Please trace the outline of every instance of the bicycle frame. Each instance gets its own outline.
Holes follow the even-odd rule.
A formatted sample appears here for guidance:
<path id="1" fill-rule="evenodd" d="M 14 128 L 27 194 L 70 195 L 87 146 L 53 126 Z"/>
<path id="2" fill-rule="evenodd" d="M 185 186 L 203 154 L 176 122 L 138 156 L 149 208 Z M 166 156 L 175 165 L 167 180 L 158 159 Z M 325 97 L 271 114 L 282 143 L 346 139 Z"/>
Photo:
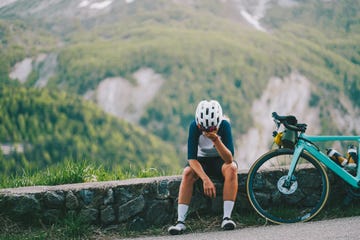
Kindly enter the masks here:
<path id="1" fill-rule="evenodd" d="M 294 152 L 293 158 L 291 163 L 288 175 L 288 179 L 290 179 L 293 173 L 301 153 L 305 150 L 307 152 L 333 172 L 354 188 L 359 189 L 360 187 L 360 167 L 357 167 L 356 176 L 354 176 L 337 164 L 325 154 L 314 145 L 310 143 L 313 142 L 338 141 L 357 141 L 358 145 L 358 150 L 360 146 L 360 136 L 320 136 L 308 135 L 304 133 L 300 133 L 298 142 L 295 147 Z M 358 154 L 358 162 L 357 166 L 359 166 L 360 160 L 360 154 Z"/>

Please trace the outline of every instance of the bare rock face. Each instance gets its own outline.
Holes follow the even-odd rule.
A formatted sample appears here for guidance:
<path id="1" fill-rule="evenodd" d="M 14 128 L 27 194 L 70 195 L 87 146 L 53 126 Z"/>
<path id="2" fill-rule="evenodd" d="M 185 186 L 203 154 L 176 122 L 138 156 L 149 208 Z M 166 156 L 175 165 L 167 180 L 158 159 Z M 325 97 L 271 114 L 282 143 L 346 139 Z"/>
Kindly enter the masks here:
<path id="1" fill-rule="evenodd" d="M 164 81 L 161 75 L 157 74 L 151 69 L 147 68 L 143 68 L 132 74 L 137 82 L 133 83 L 123 78 L 118 77 L 105 79 L 99 85 L 96 91 L 96 101 L 100 107 L 104 109 L 107 112 L 131 122 L 138 122 L 145 108 L 147 103 L 151 101 L 158 93 Z"/>
<path id="2" fill-rule="evenodd" d="M 308 79 L 298 73 L 295 72 L 283 79 L 276 77 L 270 79 L 267 87 L 260 98 L 253 102 L 251 113 L 254 120 L 254 127 L 248 130 L 248 132 L 237 140 L 236 144 L 239 152 L 242 152 L 236 158 L 240 168 L 243 169 L 248 169 L 256 159 L 269 150 L 272 140 L 272 132 L 275 130 L 273 121 L 270 114 L 275 111 L 281 115 L 285 115 L 289 114 L 294 115 L 298 118 L 299 122 L 311 123 L 313 134 L 318 133 L 321 129 L 318 116 L 319 116 L 319 109 L 310 107 L 308 105 L 311 95 L 312 84 Z"/>

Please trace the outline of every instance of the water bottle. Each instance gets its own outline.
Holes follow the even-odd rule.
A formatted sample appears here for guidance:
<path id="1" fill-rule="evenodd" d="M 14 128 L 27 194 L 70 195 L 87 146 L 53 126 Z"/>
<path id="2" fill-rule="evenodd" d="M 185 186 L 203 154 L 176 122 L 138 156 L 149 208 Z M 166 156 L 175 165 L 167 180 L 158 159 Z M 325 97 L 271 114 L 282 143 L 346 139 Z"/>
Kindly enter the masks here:
<path id="1" fill-rule="evenodd" d="M 327 155 L 333 160 L 337 163 L 344 167 L 348 162 L 348 160 L 337 151 L 335 149 L 329 148 L 331 149 L 327 149 Z"/>
<path id="2" fill-rule="evenodd" d="M 356 167 L 357 162 L 358 158 L 357 151 L 356 147 L 353 145 L 349 145 L 348 148 L 347 152 L 348 166 L 351 167 Z"/>

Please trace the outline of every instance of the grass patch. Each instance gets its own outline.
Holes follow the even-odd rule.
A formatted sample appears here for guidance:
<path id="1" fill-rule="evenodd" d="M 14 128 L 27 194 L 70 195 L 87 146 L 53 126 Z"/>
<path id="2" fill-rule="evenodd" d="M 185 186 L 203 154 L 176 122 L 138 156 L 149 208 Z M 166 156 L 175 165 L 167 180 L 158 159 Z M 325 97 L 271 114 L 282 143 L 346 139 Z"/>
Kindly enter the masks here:
<path id="1" fill-rule="evenodd" d="M 145 230 L 141 231 L 130 230 L 127 223 L 103 227 L 96 226 L 88 224 L 85 220 L 76 215 L 69 213 L 65 218 L 51 225 L 40 224 L 31 226 L 25 226 L 14 222 L 0 214 L 0 240 L 46 239 L 104 239 L 149 236 L 156 236 L 167 235 L 167 229 L 171 223 L 166 226 L 149 228 Z M 66 161 L 65 163 L 38 173 L 24 172 L 10 177 L 2 176 L 0 184 L 0 187 L 16 187 L 38 185 L 53 185 L 94 181 L 119 180 L 123 179 L 147 177 L 156 177 L 166 174 L 153 168 L 147 169 L 137 169 L 130 166 L 123 168 L 115 169 L 111 174 L 103 168 L 95 166 L 86 161 L 78 162 Z M 312 221 L 355 216 L 360 216 L 360 193 L 357 198 L 344 206 L 344 199 L 331 198 L 323 209 Z M 189 216 L 187 220 L 188 233 L 216 231 L 220 230 L 221 219 L 222 215 L 209 215 L 204 213 L 192 212 Z M 237 224 L 237 228 L 245 228 L 251 226 L 260 226 L 272 224 L 257 214 L 252 208 L 244 210 L 236 207 L 233 212 L 232 216 Z"/>
<path id="2" fill-rule="evenodd" d="M 66 217 L 57 223 L 50 226 L 47 226 L 41 223 L 40 226 L 26 226 L 15 223 L 9 219 L 3 216 L 0 216 L 0 224 L 2 225 L 2 229 L 0 231 L 0 239 L 12 240 L 19 239 L 23 240 L 28 239 L 68 239 L 89 239 L 93 233 L 92 232 L 92 227 L 88 224 L 86 220 L 72 214 L 68 214 Z"/>
<path id="3" fill-rule="evenodd" d="M 121 168 L 119 167 L 111 171 L 108 171 L 101 166 L 97 166 L 85 160 L 78 162 L 68 160 L 63 163 L 58 164 L 54 166 L 41 171 L 34 172 L 23 170 L 22 172 L 9 176 L 1 175 L 0 182 L 0 188 L 14 188 L 27 186 L 48 185 L 55 185 L 76 183 L 93 182 L 99 181 L 118 180 L 137 178 L 164 176 L 166 173 L 155 168 L 141 169 L 130 166 Z"/>

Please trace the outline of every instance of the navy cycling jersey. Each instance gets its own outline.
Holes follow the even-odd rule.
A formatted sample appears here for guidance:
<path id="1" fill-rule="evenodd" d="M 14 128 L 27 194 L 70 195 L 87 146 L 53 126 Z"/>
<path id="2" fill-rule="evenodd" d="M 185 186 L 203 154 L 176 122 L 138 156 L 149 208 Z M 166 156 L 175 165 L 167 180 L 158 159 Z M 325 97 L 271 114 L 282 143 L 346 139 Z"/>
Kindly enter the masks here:
<path id="1" fill-rule="evenodd" d="M 198 159 L 198 157 L 218 157 L 220 156 L 211 140 L 203 135 L 201 130 L 197 126 L 194 119 L 189 126 L 188 145 L 188 160 L 193 159 Z M 217 134 L 220 138 L 223 143 L 231 152 L 234 157 L 234 148 L 230 122 L 224 119 L 221 123 L 218 130 Z"/>

